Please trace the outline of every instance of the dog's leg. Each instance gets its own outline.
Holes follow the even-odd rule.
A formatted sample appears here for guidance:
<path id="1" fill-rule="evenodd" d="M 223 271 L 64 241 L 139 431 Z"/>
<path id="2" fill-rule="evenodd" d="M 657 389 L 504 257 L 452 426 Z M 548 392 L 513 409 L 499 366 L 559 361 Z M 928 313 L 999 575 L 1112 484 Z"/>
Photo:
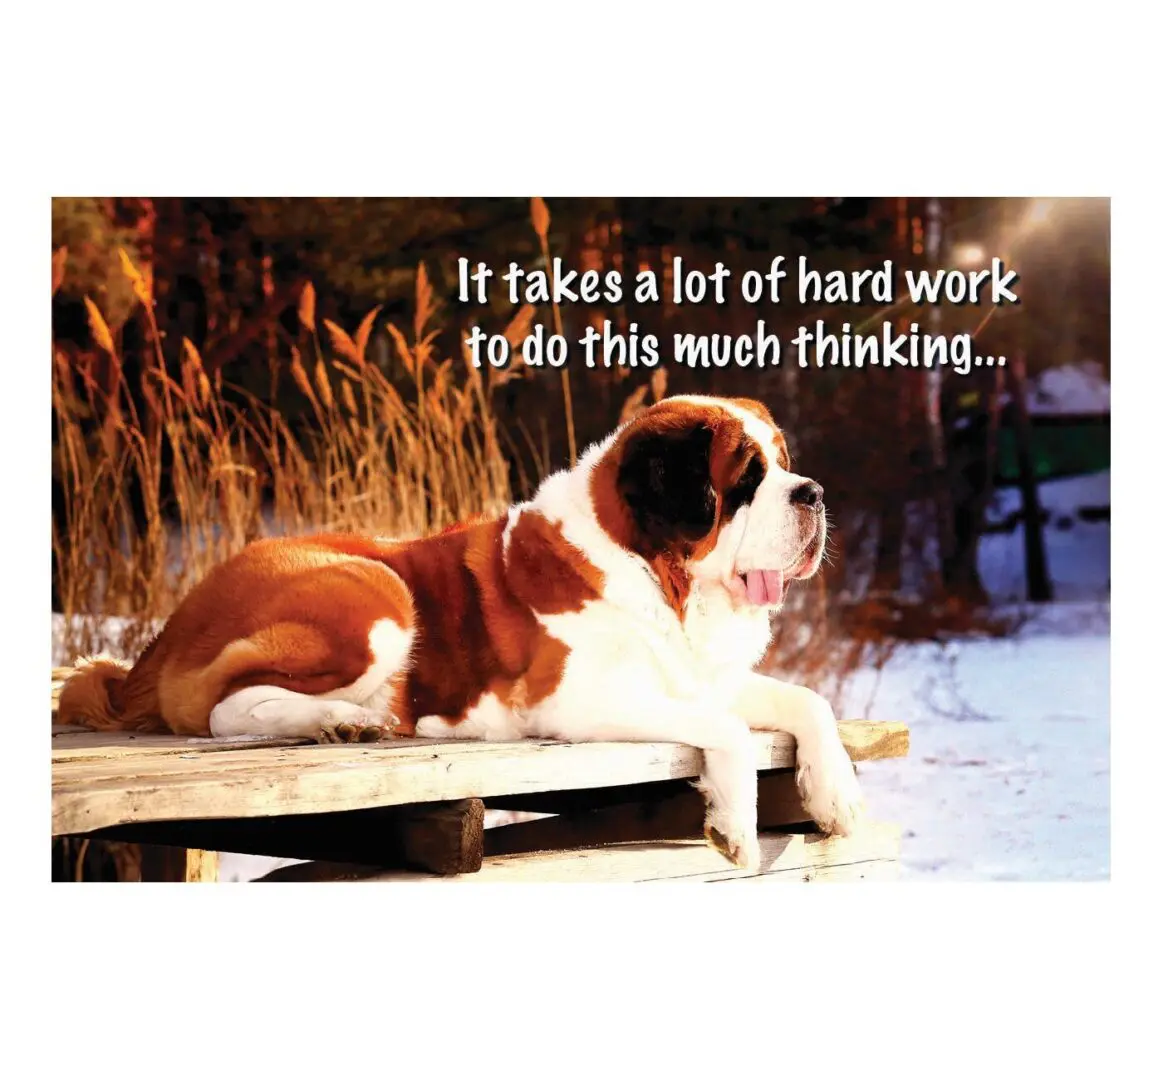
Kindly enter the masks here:
<path id="1" fill-rule="evenodd" d="M 797 784 L 806 810 L 825 832 L 848 836 L 855 829 L 863 813 L 863 801 L 851 761 L 840 739 L 834 714 L 827 701 L 812 690 L 753 673 L 748 678 L 734 703 L 735 710 L 753 730 L 786 732 L 797 741 Z"/>
<path id="2" fill-rule="evenodd" d="M 372 709 L 347 701 L 305 695 L 274 686 L 252 686 L 229 695 L 212 710 L 210 718 L 211 735 L 217 736 L 259 735 L 312 738 L 320 742 L 376 741 L 384 735 L 389 723 L 385 710 Z"/>
<path id="3" fill-rule="evenodd" d="M 705 831 L 708 841 L 734 863 L 748 869 L 758 869 L 759 857 L 757 833 L 757 764 L 754 742 L 744 721 L 723 711 L 652 693 L 625 694 L 624 689 L 635 680 L 610 677 L 606 684 L 622 688 L 620 695 L 595 700 L 593 694 L 586 696 L 556 695 L 553 710 L 535 718 L 536 735 L 572 741 L 678 742 L 704 750 L 704 771 L 697 785 L 707 800 Z"/>
<path id="4" fill-rule="evenodd" d="M 436 715 L 422 716 L 415 723 L 415 734 L 420 737 L 450 739 L 510 741 L 523 739 L 525 732 L 518 716 L 493 693 L 486 693 L 455 722 Z"/>

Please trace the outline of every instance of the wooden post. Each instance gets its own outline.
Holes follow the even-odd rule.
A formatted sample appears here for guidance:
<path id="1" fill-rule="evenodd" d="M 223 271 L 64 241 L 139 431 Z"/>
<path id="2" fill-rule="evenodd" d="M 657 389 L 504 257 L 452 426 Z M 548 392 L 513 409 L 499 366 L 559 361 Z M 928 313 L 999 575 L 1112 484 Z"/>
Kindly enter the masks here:
<path id="1" fill-rule="evenodd" d="M 185 865 L 185 882 L 217 882 L 219 873 L 219 852 L 200 849 L 187 849 Z"/>
<path id="2" fill-rule="evenodd" d="M 200 853 L 193 864 L 183 866 L 184 880 L 206 880 L 211 867 L 207 857 L 217 851 L 383 867 L 408 867 L 438 874 L 472 873 L 479 870 L 483 853 L 484 804 L 479 798 L 453 802 L 322 814 L 303 814 L 255 818 L 158 822 L 119 826 L 101 831 L 100 836 L 139 843 L 148 848 L 153 845 L 170 845 L 172 850 L 191 847 Z M 156 873 L 176 874 L 178 870 L 163 861 Z M 146 877 L 143 871 L 143 880 L 176 880 L 172 877 Z M 216 855 L 212 869 L 216 876 Z"/>

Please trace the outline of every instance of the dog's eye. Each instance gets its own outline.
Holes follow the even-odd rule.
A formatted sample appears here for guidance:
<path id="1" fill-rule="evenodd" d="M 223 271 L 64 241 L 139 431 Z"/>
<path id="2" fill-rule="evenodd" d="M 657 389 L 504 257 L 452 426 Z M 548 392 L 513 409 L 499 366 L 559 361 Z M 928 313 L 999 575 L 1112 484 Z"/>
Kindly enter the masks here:
<path id="1" fill-rule="evenodd" d="M 750 504 L 766 474 L 766 465 L 760 453 L 755 453 L 750 458 L 735 484 L 724 494 L 723 507 L 725 515 L 729 516 L 735 513 L 742 506 Z"/>

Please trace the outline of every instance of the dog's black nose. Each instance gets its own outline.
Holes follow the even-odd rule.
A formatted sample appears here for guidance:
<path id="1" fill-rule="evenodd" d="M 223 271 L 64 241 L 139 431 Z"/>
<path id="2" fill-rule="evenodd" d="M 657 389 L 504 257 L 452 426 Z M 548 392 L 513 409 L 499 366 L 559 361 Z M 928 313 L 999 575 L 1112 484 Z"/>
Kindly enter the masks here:
<path id="1" fill-rule="evenodd" d="M 820 484 L 813 481 L 806 481 L 792 490 L 789 497 L 792 504 L 802 505 L 811 508 L 819 509 L 823 504 L 823 490 Z"/>

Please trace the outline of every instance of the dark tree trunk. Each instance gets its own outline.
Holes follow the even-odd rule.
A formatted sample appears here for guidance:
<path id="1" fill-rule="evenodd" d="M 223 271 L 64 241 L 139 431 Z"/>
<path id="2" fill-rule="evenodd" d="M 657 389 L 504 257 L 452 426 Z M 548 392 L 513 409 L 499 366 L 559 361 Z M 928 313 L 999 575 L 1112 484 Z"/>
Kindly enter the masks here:
<path id="1" fill-rule="evenodd" d="M 944 424 L 942 368 L 936 367 L 925 372 L 924 385 L 925 413 L 929 442 L 932 493 L 937 529 L 938 548 L 944 586 L 948 589 L 951 584 L 948 573 L 956 546 L 955 531 L 956 526 L 954 502 L 951 493 L 952 479 L 949 458 L 948 439 Z M 947 262 L 947 238 L 944 206 L 941 199 L 928 199 L 925 205 L 925 252 L 929 270 L 934 273 L 944 268 Z M 937 303 L 926 314 L 928 330 L 936 336 L 942 333 L 942 307 Z"/>
<path id="2" fill-rule="evenodd" d="M 874 567 L 869 591 L 876 593 L 898 594 L 902 583 L 902 556 L 905 533 L 904 502 L 895 500 L 883 508 L 877 527 L 877 538 Z"/>
<path id="3" fill-rule="evenodd" d="M 894 475 L 891 487 L 882 489 L 884 493 L 877 522 L 875 560 L 869 591 L 883 593 L 898 594 L 902 586 L 904 549 L 907 530 L 906 513 L 909 485 Z M 921 385 L 917 380 L 899 379 L 895 385 L 895 408 L 898 430 L 902 432 L 910 430 L 910 418 L 918 407 L 912 398 L 920 391 Z"/>
<path id="4" fill-rule="evenodd" d="M 1014 411 L 1016 452 L 1018 461 L 1021 496 L 1028 600 L 1035 602 L 1046 602 L 1053 599 L 1053 592 L 1049 576 L 1045 551 L 1042 515 L 1037 486 L 1032 450 L 1031 428 L 1026 399 L 1026 369 L 1024 352 L 1019 350 L 1006 366 Z"/>
<path id="5" fill-rule="evenodd" d="M 987 510 L 994 491 L 1003 368 L 996 368 L 986 395 L 986 406 L 982 426 L 983 434 L 979 445 L 977 436 L 972 436 L 965 453 L 969 456 L 960 469 L 960 484 L 956 486 L 957 495 L 954 499 L 953 522 L 954 528 L 952 553 L 943 571 L 946 585 L 951 593 L 974 604 L 986 603 L 988 596 L 980 578 L 977 562 L 978 548 Z"/>

